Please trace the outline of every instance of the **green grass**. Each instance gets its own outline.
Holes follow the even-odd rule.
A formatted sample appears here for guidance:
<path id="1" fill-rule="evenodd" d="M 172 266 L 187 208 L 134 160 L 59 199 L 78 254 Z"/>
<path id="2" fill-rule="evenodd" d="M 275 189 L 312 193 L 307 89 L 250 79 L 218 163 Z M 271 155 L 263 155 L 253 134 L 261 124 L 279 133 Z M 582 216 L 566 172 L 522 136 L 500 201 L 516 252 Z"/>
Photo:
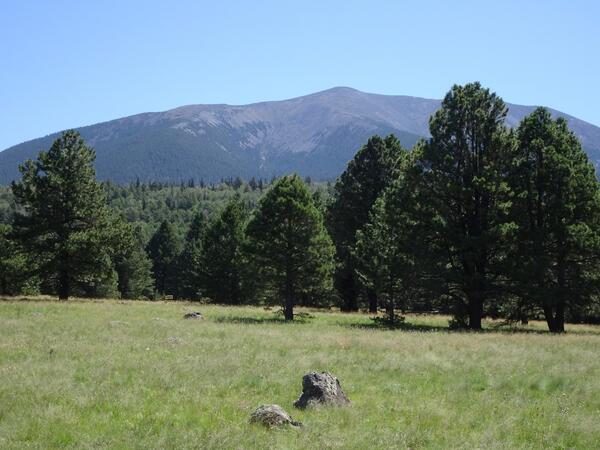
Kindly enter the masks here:
<path id="1" fill-rule="evenodd" d="M 434 448 L 438 449 L 459 448 L 598 448 L 600 437 L 600 327 L 570 326 L 565 336 L 547 335 L 541 322 L 514 332 L 498 329 L 488 322 L 489 332 L 475 334 L 446 331 L 447 317 L 410 316 L 404 330 L 375 329 L 366 315 L 310 311 L 311 317 L 299 323 L 282 324 L 272 312 L 250 307 L 237 308 L 179 303 L 98 301 L 67 302 L 0 300 L 0 449 L 43 448 L 203 448 L 235 449 L 304 448 Z M 352 402 L 351 407 L 297 411 L 291 405 L 301 392 L 301 376 L 311 370 L 329 370 L 337 376 Z M 305 427 L 270 430 L 247 423 L 252 409 L 264 403 L 278 403 Z M 201 310 L 206 321 L 182 320 L 183 312 Z"/>

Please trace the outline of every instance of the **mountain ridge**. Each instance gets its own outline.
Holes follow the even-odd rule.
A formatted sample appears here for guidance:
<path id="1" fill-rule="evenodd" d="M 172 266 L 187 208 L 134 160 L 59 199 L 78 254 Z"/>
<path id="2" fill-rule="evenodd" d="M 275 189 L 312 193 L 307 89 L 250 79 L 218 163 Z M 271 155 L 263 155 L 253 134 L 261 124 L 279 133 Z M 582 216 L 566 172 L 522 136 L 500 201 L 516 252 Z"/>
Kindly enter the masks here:
<path id="1" fill-rule="evenodd" d="M 440 100 L 409 96 L 366 93 L 352 88 L 341 86 L 290 99 L 258 102 L 242 105 L 214 104 L 188 104 L 164 111 L 141 113 L 77 128 L 97 153 L 96 169 L 100 179 L 122 183 L 136 180 L 177 182 L 190 179 L 216 181 L 222 177 L 239 176 L 246 178 L 275 176 L 290 172 L 296 172 L 318 179 L 330 179 L 339 175 L 348 161 L 371 135 L 395 133 L 406 147 L 411 147 L 418 139 L 428 136 L 428 118 L 440 106 Z M 10 147 L 0 153 L 0 184 L 6 184 L 18 176 L 17 165 L 28 158 L 34 158 L 40 150 L 48 148 L 60 131 Z M 582 142 L 592 162 L 598 167 L 600 160 L 600 127 L 549 107 L 553 115 L 565 117 Z M 508 104 L 507 125 L 513 127 L 537 106 Z"/>

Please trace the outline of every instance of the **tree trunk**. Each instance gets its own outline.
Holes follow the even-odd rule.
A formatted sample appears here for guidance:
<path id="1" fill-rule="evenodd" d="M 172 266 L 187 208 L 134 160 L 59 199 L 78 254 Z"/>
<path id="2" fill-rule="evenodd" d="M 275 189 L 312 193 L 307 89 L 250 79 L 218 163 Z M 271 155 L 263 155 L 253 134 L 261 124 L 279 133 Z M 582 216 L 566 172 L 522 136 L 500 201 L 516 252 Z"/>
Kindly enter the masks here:
<path id="1" fill-rule="evenodd" d="M 556 295 L 556 303 L 553 305 L 549 304 L 544 306 L 544 311 L 550 332 L 555 333 L 564 333 L 565 311 L 565 289 L 566 279 L 565 260 L 564 255 L 560 252 L 557 263 L 557 279 L 558 289 Z"/>
<path id="2" fill-rule="evenodd" d="M 378 301 L 377 294 L 374 290 L 370 289 L 369 289 L 367 293 L 369 302 L 369 312 L 374 314 L 378 312 Z"/>
<path id="3" fill-rule="evenodd" d="M 561 300 L 557 306 L 554 321 L 555 328 L 554 333 L 565 333 L 565 313 L 564 302 Z"/>
<path id="4" fill-rule="evenodd" d="M 293 312 L 294 302 L 293 283 L 289 269 L 286 275 L 285 294 L 284 302 L 285 300 L 284 309 L 284 317 L 286 321 L 292 321 L 294 316 Z"/>
<path id="5" fill-rule="evenodd" d="M 395 325 L 395 312 L 394 308 L 392 304 L 388 304 L 388 305 L 386 308 L 386 313 L 388 321 L 391 326 Z"/>
<path id="6" fill-rule="evenodd" d="M 519 312 L 518 318 L 520 321 L 522 325 L 528 325 L 529 322 L 528 317 L 527 311 L 526 311 L 524 306 L 521 306 Z"/>
<path id="7" fill-rule="evenodd" d="M 392 327 L 395 326 L 395 310 L 394 293 L 392 289 L 389 294 L 389 298 L 386 307 L 386 313 L 388 317 L 389 322 Z"/>
<path id="8" fill-rule="evenodd" d="M 292 321 L 293 319 L 293 308 L 294 304 L 293 299 L 290 295 L 286 294 L 284 310 L 284 317 L 286 321 Z"/>
<path id="9" fill-rule="evenodd" d="M 565 319 L 564 316 L 564 305 L 560 303 L 554 307 L 547 305 L 544 306 L 544 313 L 548 327 L 549 331 L 553 333 L 562 333 L 565 331 L 564 326 Z"/>
<path id="10" fill-rule="evenodd" d="M 483 301 L 481 293 L 475 292 L 468 297 L 469 303 L 469 321 L 468 328 L 474 330 L 481 330 L 482 328 L 483 305 Z"/>
<path id="11" fill-rule="evenodd" d="M 544 312 L 544 314 L 547 324 L 548 328 L 550 332 L 554 332 L 554 317 L 553 313 L 552 308 L 551 306 L 546 304 L 543 308 Z"/>
<path id="12" fill-rule="evenodd" d="M 8 294 L 8 283 L 5 277 L 1 276 L 0 277 L 0 294 L 4 295 Z"/>
<path id="13" fill-rule="evenodd" d="M 553 333 L 564 333 L 565 329 L 565 310 L 563 302 L 559 302 L 556 306 L 552 307 L 553 306 L 548 305 L 544 307 L 544 312 L 548 326 L 549 331 Z"/>
<path id="14" fill-rule="evenodd" d="M 70 281 L 68 273 L 66 271 L 59 273 L 58 288 L 58 292 L 59 300 L 67 300 L 70 294 Z"/>
<path id="15" fill-rule="evenodd" d="M 347 271 L 339 276 L 337 283 L 341 298 L 342 301 L 340 307 L 341 311 L 345 312 L 358 311 L 358 307 L 356 283 L 354 276 L 351 272 Z"/>

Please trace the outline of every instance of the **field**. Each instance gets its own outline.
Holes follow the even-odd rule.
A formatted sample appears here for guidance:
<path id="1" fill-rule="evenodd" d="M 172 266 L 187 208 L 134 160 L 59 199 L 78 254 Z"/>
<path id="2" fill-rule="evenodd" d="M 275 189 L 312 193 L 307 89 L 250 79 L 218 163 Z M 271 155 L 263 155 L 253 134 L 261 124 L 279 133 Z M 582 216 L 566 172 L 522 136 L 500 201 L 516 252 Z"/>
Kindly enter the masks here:
<path id="1" fill-rule="evenodd" d="M 282 323 L 274 313 L 261 308 L 208 306 L 169 302 L 70 301 L 66 303 L 42 300 L 3 300 L 0 305 L 0 449 L 45 448 L 199 448 L 206 449 L 381 448 L 557 448 L 598 448 L 600 437 L 600 327 L 569 326 L 566 336 L 551 336 L 539 322 L 517 330 L 500 329 L 488 321 L 486 333 L 447 332 L 447 317 L 409 316 L 403 330 L 384 330 L 373 327 L 367 315 L 303 310 L 310 316 L 295 324 Z M 312 370 L 329 370 L 337 376 L 353 404 L 349 407 L 297 411 L 291 406 L 301 392 L 301 376 Z M 305 427 L 270 430 L 247 423 L 251 410 L 264 403 L 278 403 Z M 207 320 L 182 320 L 183 313 L 199 309 Z"/>

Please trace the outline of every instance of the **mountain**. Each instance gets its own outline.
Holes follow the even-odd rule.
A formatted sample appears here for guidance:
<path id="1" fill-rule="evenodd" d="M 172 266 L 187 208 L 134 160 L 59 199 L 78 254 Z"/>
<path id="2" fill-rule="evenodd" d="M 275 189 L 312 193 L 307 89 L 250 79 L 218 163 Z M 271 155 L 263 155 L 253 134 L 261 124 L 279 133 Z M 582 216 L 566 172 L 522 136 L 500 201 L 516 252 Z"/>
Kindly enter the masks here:
<path id="1" fill-rule="evenodd" d="M 144 113 L 80 128 L 81 134 L 97 153 L 96 169 L 99 178 L 121 183 L 137 180 L 148 180 L 178 182 L 192 178 L 196 180 L 217 181 L 223 177 L 269 177 L 294 171 L 318 179 L 331 179 L 340 174 L 347 162 L 371 135 L 395 133 L 406 147 L 410 147 L 419 139 L 428 135 L 428 118 L 439 106 L 441 101 L 407 96 L 393 96 L 365 93 L 349 88 L 340 87 L 297 98 L 238 106 L 223 105 L 189 105 L 163 112 Z M 29 158 L 35 158 L 40 150 L 49 148 L 58 133 L 16 145 L 0 152 L 0 184 L 6 184 L 18 177 L 18 164 Z M 551 110 L 553 115 L 565 117 L 571 128 L 579 137 L 591 160 L 596 166 L 600 165 L 600 128 L 556 110 Z M 514 126 L 536 107 L 509 104 L 508 126 Z"/>

